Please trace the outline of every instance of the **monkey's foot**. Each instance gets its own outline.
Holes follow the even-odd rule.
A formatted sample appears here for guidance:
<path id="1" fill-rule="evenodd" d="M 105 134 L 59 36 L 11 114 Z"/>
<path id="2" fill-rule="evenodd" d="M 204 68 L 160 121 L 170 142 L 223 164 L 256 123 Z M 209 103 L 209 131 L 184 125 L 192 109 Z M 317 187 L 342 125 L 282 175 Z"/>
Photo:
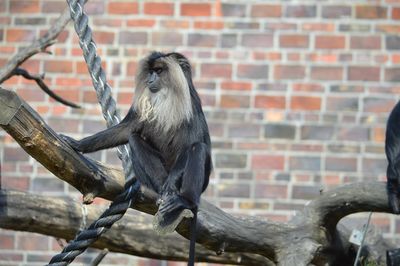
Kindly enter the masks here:
<path id="1" fill-rule="evenodd" d="M 185 218 L 190 218 L 194 217 L 193 212 L 189 209 L 187 204 L 180 196 L 175 194 L 164 198 L 160 201 L 160 205 L 158 211 L 155 215 L 153 221 L 153 225 L 154 229 L 158 234 L 163 235 L 174 232 L 179 223 Z"/>

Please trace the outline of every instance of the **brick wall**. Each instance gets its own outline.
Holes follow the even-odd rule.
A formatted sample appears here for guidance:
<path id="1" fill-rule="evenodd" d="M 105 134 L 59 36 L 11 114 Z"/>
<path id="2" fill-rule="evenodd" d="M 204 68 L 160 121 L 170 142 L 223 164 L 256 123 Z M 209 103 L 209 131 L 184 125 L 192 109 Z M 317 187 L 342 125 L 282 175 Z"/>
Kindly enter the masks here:
<path id="1" fill-rule="evenodd" d="M 151 50 L 175 50 L 186 54 L 191 60 L 194 70 L 194 80 L 202 99 L 212 136 L 215 168 L 206 196 L 212 202 L 230 213 L 259 216 L 278 221 L 286 221 L 309 200 L 317 196 L 320 190 L 351 182 L 370 180 L 385 180 L 384 131 L 388 113 L 399 98 L 400 90 L 400 0 L 356 1 L 218 1 L 92 1 L 87 3 L 87 11 L 114 95 L 122 112 L 126 112 L 130 105 L 133 92 L 134 78 L 138 60 Z M 2 86 L 14 90 L 34 107 L 56 131 L 77 137 L 96 132 L 105 127 L 76 37 L 70 24 L 59 38 L 58 43 L 50 48 L 52 55 L 44 54 L 37 55 L 22 65 L 33 73 L 46 73 L 46 83 L 58 94 L 84 106 L 82 110 L 73 110 L 54 102 L 31 82 L 18 78 L 11 79 Z M 22 47 L 43 33 L 65 7 L 65 1 L 1 0 L 0 5 L 0 67 Z M 60 181 L 32 159 L 7 135 L 0 131 L 0 151 L 2 167 L 2 187 L 49 195 L 68 195 L 79 201 L 80 196 L 74 189 Z M 43 265 L 59 248 L 54 239 L 34 234 L 0 230 L 0 265 Z M 375 213 L 371 222 L 381 229 L 385 237 L 400 242 L 400 220 L 391 215 Z M 117 254 L 107 256 L 104 265 L 128 264 L 161 265 L 157 262 Z M 120 165 L 114 151 L 94 153 L 93 158 Z M 82 257 L 87 259 L 95 256 L 93 252 Z M 358 215 L 354 219 L 365 219 Z"/>

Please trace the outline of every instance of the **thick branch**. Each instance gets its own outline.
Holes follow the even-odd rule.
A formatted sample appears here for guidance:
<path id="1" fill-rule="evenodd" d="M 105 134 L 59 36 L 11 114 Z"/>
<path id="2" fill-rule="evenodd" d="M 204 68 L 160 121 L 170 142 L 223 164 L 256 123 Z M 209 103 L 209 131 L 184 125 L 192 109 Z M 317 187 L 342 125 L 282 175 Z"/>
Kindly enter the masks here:
<path id="1" fill-rule="evenodd" d="M 82 217 L 81 205 L 76 202 L 63 198 L 51 197 L 47 197 L 20 192 L 4 190 L 0 192 L 0 227 L 7 229 L 29 231 L 52 236 L 69 240 L 72 239 L 80 228 Z M 189 242 L 177 234 L 172 234 L 161 237 L 157 236 L 155 232 L 152 228 L 150 217 L 137 213 L 127 213 L 121 220 L 114 224 L 112 230 L 107 231 L 93 246 L 101 249 L 106 248 L 111 251 L 152 258 L 168 260 L 187 260 Z M 225 254 L 221 256 L 217 256 L 214 252 L 209 251 L 199 245 L 196 250 L 197 252 L 197 257 L 200 261 L 230 264 L 259 265 L 265 265 L 266 260 L 263 257 L 246 254 Z M 88 207 L 88 223 L 94 221 L 101 213 L 102 209 L 94 205 Z"/>
<path id="2" fill-rule="evenodd" d="M 252 253 L 261 255 L 280 265 L 290 265 L 294 262 L 298 265 L 306 265 L 312 262 L 319 265 L 329 261 L 328 253 L 343 254 L 345 245 L 335 246 L 338 235 L 333 235 L 331 230 L 342 217 L 351 213 L 370 210 L 382 212 L 388 212 L 389 208 L 384 183 L 372 182 L 348 185 L 328 192 L 313 201 L 298 215 L 290 223 L 273 223 L 254 218 L 238 218 L 232 216 L 203 200 L 199 212 L 199 221 L 197 230 L 198 242 L 208 249 L 219 253 L 226 252 Z M 107 167 L 97 162 L 93 163 L 107 175 L 94 176 L 83 155 L 78 154 L 62 141 L 56 133 L 52 131 L 28 105 L 17 97 L 14 93 L 0 89 L 0 104 L 5 107 L 0 109 L 0 124 L 31 156 L 35 158 L 59 178 L 71 184 L 81 191 L 109 199 L 121 192 L 124 178 L 122 172 Z M 138 201 L 133 208 L 152 214 L 156 211 L 155 196 L 143 190 Z M 188 238 L 188 221 L 183 221 L 178 228 L 178 233 Z M 333 222 L 328 221 L 332 214 Z"/>

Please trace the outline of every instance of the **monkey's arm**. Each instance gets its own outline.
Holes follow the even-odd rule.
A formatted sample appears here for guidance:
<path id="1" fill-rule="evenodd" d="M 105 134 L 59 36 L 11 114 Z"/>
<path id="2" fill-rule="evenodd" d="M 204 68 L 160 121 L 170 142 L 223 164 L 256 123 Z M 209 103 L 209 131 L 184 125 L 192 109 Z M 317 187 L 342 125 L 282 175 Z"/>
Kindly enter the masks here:
<path id="1" fill-rule="evenodd" d="M 76 140 L 70 137 L 63 135 L 61 135 L 66 142 L 72 147 L 76 150 L 85 153 L 93 152 L 104 149 L 115 147 L 124 144 L 128 143 L 129 137 L 138 125 L 135 123 L 136 119 L 136 113 L 131 109 L 123 120 L 118 124 L 107 129 L 97 133 L 91 136 L 86 137 L 80 140 Z"/>

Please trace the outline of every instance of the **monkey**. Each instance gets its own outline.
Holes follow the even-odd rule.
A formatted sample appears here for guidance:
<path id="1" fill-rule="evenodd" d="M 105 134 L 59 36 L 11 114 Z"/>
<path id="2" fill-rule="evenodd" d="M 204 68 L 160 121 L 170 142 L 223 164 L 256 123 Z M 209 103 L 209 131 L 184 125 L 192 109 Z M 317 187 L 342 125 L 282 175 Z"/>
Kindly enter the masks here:
<path id="1" fill-rule="evenodd" d="M 159 206 L 154 222 L 155 226 L 160 232 L 173 231 L 182 218 L 192 216 L 190 243 L 189 265 L 194 265 L 194 250 L 197 213 L 201 195 L 208 186 L 209 178 L 212 168 L 210 135 L 203 111 L 200 98 L 193 84 L 191 66 L 187 58 L 182 54 L 175 52 L 165 53 L 155 51 L 139 62 L 135 79 L 136 85 L 133 102 L 127 114 L 119 124 L 87 137 L 80 140 L 76 140 L 67 136 L 62 136 L 75 150 L 84 153 L 88 153 L 129 143 L 134 171 L 142 185 L 156 192 L 160 196 L 157 202 Z M 192 215 L 184 214 L 189 209 Z"/>
<path id="2" fill-rule="evenodd" d="M 400 214 L 399 194 L 400 192 L 399 181 L 400 183 L 400 102 L 398 102 L 393 109 L 390 114 L 388 119 L 386 128 L 385 149 L 386 156 L 388 161 L 387 172 L 387 188 L 389 203 L 390 207 L 395 214 Z"/>

